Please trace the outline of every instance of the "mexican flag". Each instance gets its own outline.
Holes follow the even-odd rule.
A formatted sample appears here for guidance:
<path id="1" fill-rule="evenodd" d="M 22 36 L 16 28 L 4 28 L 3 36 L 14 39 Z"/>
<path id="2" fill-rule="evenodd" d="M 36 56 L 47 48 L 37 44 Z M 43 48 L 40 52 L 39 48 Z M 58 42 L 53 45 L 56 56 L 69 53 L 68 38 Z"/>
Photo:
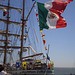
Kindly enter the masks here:
<path id="1" fill-rule="evenodd" d="M 65 20 L 61 15 L 61 13 L 63 13 L 67 5 L 68 4 L 72 1 L 74 0 L 69 0 L 67 1 L 50 1 L 44 4 L 37 2 L 38 7 L 39 21 L 40 30 L 47 29 L 53 29 L 65 27 L 67 26 L 67 24 Z"/>

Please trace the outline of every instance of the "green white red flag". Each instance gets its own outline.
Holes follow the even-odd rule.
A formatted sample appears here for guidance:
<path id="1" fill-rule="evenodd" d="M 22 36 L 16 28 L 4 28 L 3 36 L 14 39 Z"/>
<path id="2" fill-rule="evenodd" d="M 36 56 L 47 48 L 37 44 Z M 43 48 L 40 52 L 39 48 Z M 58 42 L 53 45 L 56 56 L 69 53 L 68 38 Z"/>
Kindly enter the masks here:
<path id="1" fill-rule="evenodd" d="M 39 22 L 40 30 L 47 29 L 53 29 L 65 27 L 67 26 L 67 24 L 65 20 L 61 15 L 61 13 L 63 13 L 67 5 L 68 4 L 72 1 L 74 0 L 69 0 L 67 1 L 50 1 L 44 4 L 38 2 L 37 4 L 38 6 Z"/>

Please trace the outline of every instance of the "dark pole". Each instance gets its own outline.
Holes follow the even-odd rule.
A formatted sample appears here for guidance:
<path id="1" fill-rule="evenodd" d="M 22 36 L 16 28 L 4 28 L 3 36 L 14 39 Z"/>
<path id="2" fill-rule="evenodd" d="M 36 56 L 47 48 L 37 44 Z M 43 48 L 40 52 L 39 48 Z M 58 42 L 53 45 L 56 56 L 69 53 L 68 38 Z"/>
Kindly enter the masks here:
<path id="1" fill-rule="evenodd" d="M 49 52 L 50 43 L 48 46 L 48 50 L 47 55 Z"/>
<path id="2" fill-rule="evenodd" d="M 37 0 L 35 1 L 32 7 L 25 20 L 24 21 L 24 16 L 25 4 L 25 0 L 23 0 L 23 12 L 22 25 L 22 29 L 21 42 L 21 48 L 20 57 L 20 61 L 22 61 L 22 57 L 23 45 L 23 39 L 24 29 L 24 25 L 28 19 L 29 16 Z"/>
<path id="3" fill-rule="evenodd" d="M 23 41 L 24 29 L 25 19 L 24 21 L 24 16 L 25 4 L 25 0 L 23 0 L 23 13 L 22 24 L 22 30 L 21 41 L 21 48 L 20 57 L 20 61 L 22 61 L 22 57 L 23 45 Z"/>
<path id="4" fill-rule="evenodd" d="M 6 33 L 6 37 L 5 46 L 4 59 L 4 64 L 6 64 L 6 55 L 7 57 L 6 53 L 8 44 L 8 30 L 9 18 L 9 10 L 10 0 L 8 0 L 8 4 L 7 13 L 8 11 L 7 18 L 7 22 Z"/>

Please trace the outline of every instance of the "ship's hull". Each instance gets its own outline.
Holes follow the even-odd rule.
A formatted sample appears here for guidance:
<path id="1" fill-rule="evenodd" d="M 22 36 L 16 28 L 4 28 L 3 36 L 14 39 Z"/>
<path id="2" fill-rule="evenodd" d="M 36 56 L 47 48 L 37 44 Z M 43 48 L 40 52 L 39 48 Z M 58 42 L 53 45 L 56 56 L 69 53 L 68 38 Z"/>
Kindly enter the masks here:
<path id="1" fill-rule="evenodd" d="M 7 71 L 12 75 L 54 75 L 54 70 L 18 70 L 16 71 Z"/>

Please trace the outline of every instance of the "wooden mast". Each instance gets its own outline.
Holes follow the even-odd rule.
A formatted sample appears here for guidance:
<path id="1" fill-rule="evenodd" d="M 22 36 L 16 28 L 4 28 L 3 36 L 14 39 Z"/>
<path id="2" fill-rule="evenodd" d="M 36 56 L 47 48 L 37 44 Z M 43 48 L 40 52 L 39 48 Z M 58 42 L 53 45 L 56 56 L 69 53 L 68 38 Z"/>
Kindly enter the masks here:
<path id="1" fill-rule="evenodd" d="M 9 18 L 10 18 L 9 15 L 9 10 L 10 0 L 8 0 L 8 5 L 7 12 L 8 10 L 7 18 L 7 22 L 6 35 L 6 39 L 5 46 L 4 59 L 4 64 L 6 64 L 6 55 L 8 43 L 7 44 L 8 40 L 8 30 Z"/>
<path id="2" fill-rule="evenodd" d="M 23 45 L 23 41 L 24 29 L 25 19 L 24 21 L 24 16 L 25 4 L 25 0 L 23 0 L 23 12 L 22 23 L 22 30 L 21 41 L 21 48 L 20 57 L 20 61 L 22 61 L 22 57 Z"/>
<path id="3" fill-rule="evenodd" d="M 24 28 L 24 24 L 26 24 L 26 20 L 27 21 L 30 14 L 33 8 L 34 7 L 37 0 L 35 1 L 32 7 L 25 20 L 24 21 L 24 16 L 25 4 L 25 0 L 23 0 L 23 12 L 22 25 L 22 30 L 21 43 L 21 48 L 20 57 L 20 61 L 22 61 L 22 57 L 23 45 L 23 40 Z"/>

